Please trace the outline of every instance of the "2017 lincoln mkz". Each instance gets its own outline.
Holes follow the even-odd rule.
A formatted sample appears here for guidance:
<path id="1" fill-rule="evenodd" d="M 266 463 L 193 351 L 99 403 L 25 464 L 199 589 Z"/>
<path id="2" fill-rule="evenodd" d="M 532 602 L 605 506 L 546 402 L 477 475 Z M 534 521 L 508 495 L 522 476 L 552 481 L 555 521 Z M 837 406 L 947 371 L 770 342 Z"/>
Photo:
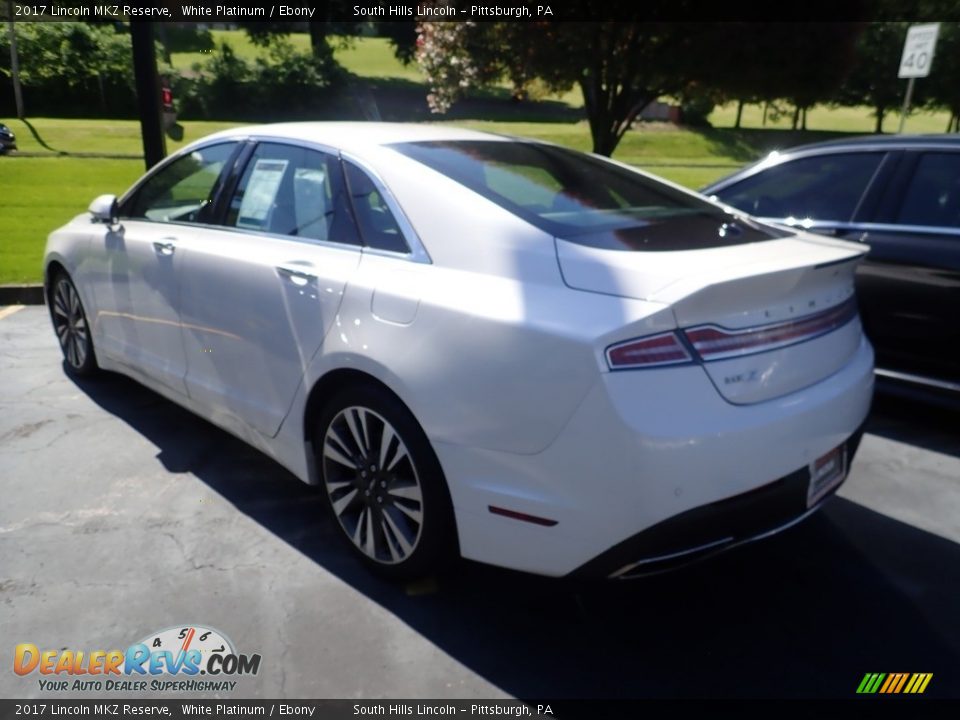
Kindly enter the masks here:
<path id="1" fill-rule="evenodd" d="M 546 144 L 439 126 L 350 123 L 296 123 L 232 129 L 197 141 L 158 165 L 119 199 L 107 195 L 49 237 L 44 264 L 49 307 L 68 371 L 82 375 L 100 368 L 126 374 L 247 441 L 320 491 L 345 542 L 365 564 L 391 577 L 418 576 L 457 556 L 550 576 L 632 577 L 771 534 L 813 513 L 846 477 L 872 397 L 873 351 L 863 335 L 853 292 L 854 268 L 866 250 L 861 245 L 775 228 L 619 163 Z"/>

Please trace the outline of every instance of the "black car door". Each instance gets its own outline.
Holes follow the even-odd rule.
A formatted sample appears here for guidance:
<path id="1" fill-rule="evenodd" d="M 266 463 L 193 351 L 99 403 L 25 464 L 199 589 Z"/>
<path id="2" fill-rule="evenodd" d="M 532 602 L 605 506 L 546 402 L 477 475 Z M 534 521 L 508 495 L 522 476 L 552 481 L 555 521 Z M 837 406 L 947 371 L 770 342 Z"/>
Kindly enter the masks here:
<path id="1" fill-rule="evenodd" d="M 858 270 L 858 286 L 866 329 L 876 348 L 878 372 L 890 374 L 910 374 L 952 383 L 960 383 L 960 368 L 956 350 L 960 345 L 960 185 L 960 151 L 919 148 L 905 152 L 895 177 L 884 190 L 869 221 L 859 226 L 865 230 L 862 240 L 872 246 L 868 259 Z"/>

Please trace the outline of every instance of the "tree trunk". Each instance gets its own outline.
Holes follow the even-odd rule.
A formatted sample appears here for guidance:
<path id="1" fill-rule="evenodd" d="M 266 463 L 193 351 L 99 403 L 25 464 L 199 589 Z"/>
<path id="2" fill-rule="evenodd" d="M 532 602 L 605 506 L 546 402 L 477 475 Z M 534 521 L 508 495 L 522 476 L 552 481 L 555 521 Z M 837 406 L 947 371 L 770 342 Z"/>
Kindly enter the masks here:
<path id="1" fill-rule="evenodd" d="M 103 74 L 99 71 L 96 75 L 98 87 L 101 107 L 101 111 L 105 114 L 107 113 L 107 99 L 104 85 Z"/>
<path id="2" fill-rule="evenodd" d="M 743 106 L 744 108 L 744 103 L 743 99 L 738 101 L 737 111 L 734 128 L 736 129 L 740 129 L 741 125 Z"/>
<path id="3" fill-rule="evenodd" d="M 584 104 L 590 128 L 592 143 L 592 152 L 610 157 L 618 142 L 613 115 L 610 106 L 612 99 L 608 88 L 604 88 L 596 72 L 594 75 L 583 78 L 579 81 L 584 100 Z"/>
<path id="4" fill-rule="evenodd" d="M 875 131 L 874 129 L 875 134 L 883 134 L 883 124 L 885 117 L 886 112 L 884 108 L 879 106 L 875 108 L 875 119 L 876 117 Z"/>
<path id="5" fill-rule="evenodd" d="M 327 24 L 326 20 L 311 20 L 309 23 L 309 30 L 312 52 L 315 57 L 320 58 L 325 57 L 330 54 L 330 49 L 327 40 Z"/>
<path id="6" fill-rule="evenodd" d="M 800 111 L 801 111 L 799 106 L 795 106 L 795 107 L 792 119 L 792 130 L 796 131 L 798 128 L 800 116 Z"/>
<path id="7" fill-rule="evenodd" d="M 767 118 L 769 107 L 769 102 L 765 100 L 763 108 L 762 126 L 765 127 L 767 123 Z"/>
<path id="8" fill-rule="evenodd" d="M 801 129 L 806 132 L 807 129 L 807 109 L 805 106 L 801 111 Z"/>

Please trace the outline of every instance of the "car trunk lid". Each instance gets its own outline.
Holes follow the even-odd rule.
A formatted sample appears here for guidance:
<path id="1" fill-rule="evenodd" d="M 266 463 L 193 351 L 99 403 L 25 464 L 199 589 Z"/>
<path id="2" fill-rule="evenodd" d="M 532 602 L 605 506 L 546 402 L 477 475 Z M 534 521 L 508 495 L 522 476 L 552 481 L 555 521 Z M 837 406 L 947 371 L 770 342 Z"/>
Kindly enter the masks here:
<path id="1" fill-rule="evenodd" d="M 862 336 L 854 299 L 854 268 L 866 249 L 858 245 L 808 236 L 792 236 L 760 242 L 690 250 L 645 252 L 602 249 L 560 239 L 556 240 L 558 260 L 565 283 L 577 289 L 670 304 L 685 343 L 723 397 L 734 403 L 753 403 L 778 397 L 815 383 L 840 369 L 858 348 Z"/>

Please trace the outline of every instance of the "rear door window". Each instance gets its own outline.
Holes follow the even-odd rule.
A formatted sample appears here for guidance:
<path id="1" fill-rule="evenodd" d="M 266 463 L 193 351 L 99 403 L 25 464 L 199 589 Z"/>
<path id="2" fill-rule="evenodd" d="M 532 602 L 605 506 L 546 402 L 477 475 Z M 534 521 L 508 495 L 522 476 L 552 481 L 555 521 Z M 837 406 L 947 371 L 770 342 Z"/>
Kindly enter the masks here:
<path id="1" fill-rule="evenodd" d="M 359 245 L 359 239 L 349 208 L 347 193 L 338 158 L 320 151 L 286 144 L 262 142 L 256 148 L 248 162 L 230 202 L 225 223 L 229 227 L 306 239 Z"/>
<path id="2" fill-rule="evenodd" d="M 757 173 L 714 194 L 722 201 L 755 216 L 766 218 L 846 222 L 850 220 L 884 157 L 884 152 L 862 152 L 819 155 L 788 161 Z"/>
<path id="3" fill-rule="evenodd" d="M 943 152 L 939 153 L 930 152 L 921 154 L 897 215 L 898 224 L 951 228 L 960 228 L 960 153 Z"/>
<path id="4" fill-rule="evenodd" d="M 344 165 L 354 210 L 364 244 L 369 247 L 392 252 L 406 253 L 410 251 L 398 222 L 379 189 L 367 173 L 349 161 L 345 161 Z"/>

